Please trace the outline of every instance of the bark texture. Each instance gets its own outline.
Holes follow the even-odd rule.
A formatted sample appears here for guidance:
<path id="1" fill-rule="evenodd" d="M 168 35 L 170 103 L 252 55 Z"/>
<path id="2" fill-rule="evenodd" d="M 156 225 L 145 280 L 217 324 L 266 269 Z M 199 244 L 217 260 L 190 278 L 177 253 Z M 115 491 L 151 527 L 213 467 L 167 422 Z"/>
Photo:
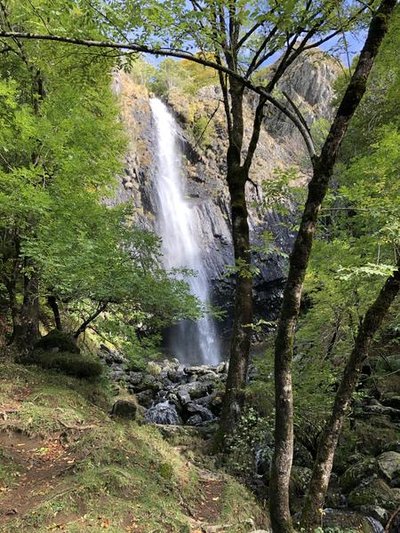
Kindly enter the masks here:
<path id="1" fill-rule="evenodd" d="M 306 531 L 311 533 L 321 524 L 322 512 L 327 491 L 335 452 L 345 416 L 353 393 L 357 384 L 362 367 L 367 357 L 370 344 L 373 337 L 381 325 L 389 309 L 400 290 L 400 260 L 398 268 L 393 275 L 387 279 L 377 298 L 367 311 L 361 324 L 350 356 L 344 371 L 342 379 L 335 397 L 332 413 L 324 429 L 319 442 L 316 459 L 305 502 L 302 515 L 302 526 Z"/>
<path id="2" fill-rule="evenodd" d="M 289 486 L 293 453 L 293 401 L 291 368 L 296 324 L 298 319 L 303 283 L 309 260 L 319 212 L 328 189 L 329 182 L 342 140 L 348 128 L 349 123 L 365 92 L 369 74 L 382 41 L 387 31 L 390 18 L 396 4 L 396 0 L 383 0 L 372 19 L 366 40 L 355 70 L 339 107 L 327 138 L 319 157 L 313 159 L 313 175 L 308 187 L 308 195 L 299 229 L 290 258 L 288 277 L 284 292 L 282 307 L 275 344 L 275 448 L 272 464 L 270 482 L 270 509 L 272 525 L 274 533 L 285 533 L 293 531 L 289 502 Z"/>

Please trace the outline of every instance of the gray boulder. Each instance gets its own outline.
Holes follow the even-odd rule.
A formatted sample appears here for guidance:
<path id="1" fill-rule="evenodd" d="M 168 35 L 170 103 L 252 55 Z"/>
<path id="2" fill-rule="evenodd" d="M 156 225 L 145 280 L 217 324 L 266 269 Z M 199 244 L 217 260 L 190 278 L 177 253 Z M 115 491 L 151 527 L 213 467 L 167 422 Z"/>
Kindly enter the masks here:
<path id="1" fill-rule="evenodd" d="M 381 454 L 377 459 L 378 468 L 380 473 L 386 481 L 391 481 L 396 478 L 400 477 L 400 453 L 393 451 L 388 451 Z"/>

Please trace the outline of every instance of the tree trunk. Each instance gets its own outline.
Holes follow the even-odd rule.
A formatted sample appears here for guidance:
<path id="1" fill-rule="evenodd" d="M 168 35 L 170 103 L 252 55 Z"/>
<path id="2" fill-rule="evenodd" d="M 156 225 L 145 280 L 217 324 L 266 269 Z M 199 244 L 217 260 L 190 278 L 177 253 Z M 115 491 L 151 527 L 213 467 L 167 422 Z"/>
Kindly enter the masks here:
<path id="1" fill-rule="evenodd" d="M 226 436 L 232 432 L 239 418 L 244 398 L 244 389 L 246 382 L 249 358 L 251 335 L 251 327 L 253 316 L 252 291 L 252 276 L 250 270 L 251 256 L 247 206 L 245 192 L 245 187 L 249 172 L 241 166 L 241 162 L 243 138 L 243 98 L 244 88 L 242 84 L 234 79 L 230 79 L 231 110 L 230 108 L 231 124 L 227 157 L 227 181 L 230 194 L 230 202 L 232 222 L 232 232 L 235 262 L 237 268 L 236 277 L 234 322 L 231 339 L 229 367 L 219 428 L 218 445 L 223 444 Z"/>
<path id="2" fill-rule="evenodd" d="M 374 335 L 381 325 L 389 309 L 400 289 L 400 270 L 398 269 L 392 276 L 388 278 L 375 301 L 369 308 L 361 324 L 349 359 L 345 368 L 343 376 L 335 398 L 334 404 L 330 418 L 326 424 L 319 442 L 316 459 L 302 513 L 302 526 L 306 532 L 312 532 L 321 525 L 323 507 L 329 482 L 335 452 L 347 409 L 356 386 L 362 366 L 368 355 L 369 346 Z"/>
<path id="3" fill-rule="evenodd" d="M 285 288 L 275 344 L 275 449 L 272 462 L 270 482 L 270 513 L 274 533 L 285 533 L 293 531 L 289 502 L 289 485 L 293 453 L 293 399 L 291 370 L 295 330 L 299 313 L 301 297 L 304 279 L 309 260 L 319 212 L 322 202 L 325 197 L 341 143 L 353 115 L 359 104 L 366 89 L 367 80 L 381 43 L 387 31 L 390 18 L 396 4 L 396 0 L 383 0 L 371 22 L 369 32 L 355 70 L 338 110 L 320 155 L 313 163 L 314 168 L 313 175 L 308 187 L 308 195 L 299 229 L 290 258 L 288 277 Z"/>
<path id="4" fill-rule="evenodd" d="M 52 310 L 53 312 L 56 329 L 57 329 L 62 332 L 62 325 L 60 313 L 58 305 L 57 300 L 54 295 L 48 295 L 47 297 L 47 301 L 48 305 Z"/>
<path id="5" fill-rule="evenodd" d="M 253 317 L 252 304 L 252 276 L 249 270 L 250 264 L 250 245 L 247 207 L 245 197 L 245 181 L 241 175 L 235 179 L 230 174 L 229 179 L 229 188 L 231 197 L 233 238 L 235 259 L 238 270 L 236 275 L 235 314 L 231 340 L 229 366 L 224 399 L 220 421 L 220 432 L 223 437 L 231 433 L 239 418 L 244 399 L 244 389 L 246 382 L 249 359 L 251 336 L 251 326 Z"/>
<path id="6" fill-rule="evenodd" d="M 24 275 L 24 286 L 23 301 L 22 305 L 14 332 L 14 343 L 21 349 L 30 350 L 39 337 L 39 282 L 36 272 L 33 271 Z M 29 268 L 30 260 L 25 260 L 25 268 Z"/>

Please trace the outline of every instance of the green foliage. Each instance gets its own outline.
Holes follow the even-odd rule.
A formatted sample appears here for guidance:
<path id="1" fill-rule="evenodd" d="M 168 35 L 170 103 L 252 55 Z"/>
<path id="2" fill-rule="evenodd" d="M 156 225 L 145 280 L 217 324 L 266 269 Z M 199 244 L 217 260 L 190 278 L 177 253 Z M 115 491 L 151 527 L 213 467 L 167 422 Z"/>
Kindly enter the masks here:
<path id="1" fill-rule="evenodd" d="M 272 444 L 273 442 L 271 421 L 263 417 L 251 406 L 244 410 L 234 431 L 227 439 L 226 446 L 227 452 L 226 463 L 230 471 L 235 474 L 248 481 L 252 480 L 256 474 L 257 462 L 270 463 L 273 451 Z"/>
<path id="2" fill-rule="evenodd" d="M 132 339 L 139 327 L 153 331 L 182 318 L 199 317 L 200 310 L 186 283 L 162 268 L 159 241 L 153 234 L 138 229 L 132 224 L 133 214 L 126 206 L 110 207 L 103 199 L 113 197 L 117 174 L 121 171 L 127 141 L 120 122 L 115 98 L 111 91 L 112 70 L 117 64 L 114 57 L 94 51 L 43 42 L 14 43 L 2 56 L 0 71 L 0 232 L 1 289 L 9 292 L 15 321 L 21 305 L 24 277 L 38 280 L 40 302 L 49 292 L 58 302 L 63 317 L 71 317 L 69 324 L 80 324 L 102 307 L 107 308 L 107 320 L 121 323 L 120 337 L 125 338 L 126 329 L 130 327 Z M 73 35 L 85 34 L 99 39 L 101 24 L 89 17 L 83 3 L 79 9 L 60 1 L 35 0 L 27 5 L 11 1 L 9 7 L 9 16 L 26 31 L 48 31 L 49 26 Z"/>
<path id="3" fill-rule="evenodd" d="M 297 185 L 295 181 L 299 179 L 299 169 L 296 167 L 286 167 L 282 168 L 276 168 L 273 174 L 273 178 L 262 182 L 262 188 L 264 200 L 264 205 L 266 209 L 271 210 L 282 215 L 287 215 L 296 203 L 303 204 L 302 200 L 304 199 L 304 188 Z"/>

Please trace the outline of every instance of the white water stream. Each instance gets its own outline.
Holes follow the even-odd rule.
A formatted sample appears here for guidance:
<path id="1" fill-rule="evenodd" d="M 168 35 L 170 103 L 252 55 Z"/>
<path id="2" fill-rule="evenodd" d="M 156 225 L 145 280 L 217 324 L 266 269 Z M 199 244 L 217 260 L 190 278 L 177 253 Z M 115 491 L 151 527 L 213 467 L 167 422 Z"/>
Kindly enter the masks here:
<path id="1" fill-rule="evenodd" d="M 197 276 L 190 276 L 187 280 L 190 286 L 191 292 L 205 304 L 209 303 L 209 284 L 201 252 L 201 241 L 200 222 L 197 209 L 185 197 L 181 156 L 177 141 L 177 125 L 174 118 L 165 105 L 158 98 L 151 98 L 150 104 L 155 125 L 158 157 L 155 187 L 158 201 L 157 218 L 158 231 L 162 239 L 162 249 L 164 256 L 164 265 L 167 269 L 176 268 L 188 268 L 196 272 Z M 217 364 L 220 360 L 219 346 L 214 321 L 210 316 L 206 316 L 196 322 L 185 321 L 174 327 L 171 333 L 170 348 L 174 355 L 182 362 L 191 362 L 207 364 Z"/>

